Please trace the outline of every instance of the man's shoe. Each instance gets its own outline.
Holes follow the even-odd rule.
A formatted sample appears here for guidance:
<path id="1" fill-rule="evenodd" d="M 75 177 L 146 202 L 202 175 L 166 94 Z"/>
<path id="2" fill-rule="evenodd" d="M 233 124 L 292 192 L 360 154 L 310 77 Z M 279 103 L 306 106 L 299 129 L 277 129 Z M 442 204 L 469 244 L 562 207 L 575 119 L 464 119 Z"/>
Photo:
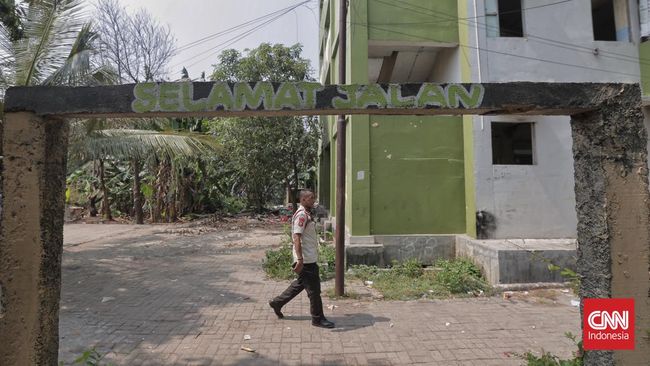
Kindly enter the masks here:
<path id="1" fill-rule="evenodd" d="M 282 306 L 279 305 L 279 304 L 272 302 L 274 301 L 269 301 L 269 305 L 274 311 L 274 312 L 278 318 L 278 319 L 282 319 L 284 316 L 282 312 L 281 311 Z"/>
<path id="2" fill-rule="evenodd" d="M 332 322 L 323 317 L 324 318 L 322 318 L 318 320 L 312 320 L 312 325 L 317 327 L 326 328 L 334 328 L 335 326 L 336 325 Z"/>

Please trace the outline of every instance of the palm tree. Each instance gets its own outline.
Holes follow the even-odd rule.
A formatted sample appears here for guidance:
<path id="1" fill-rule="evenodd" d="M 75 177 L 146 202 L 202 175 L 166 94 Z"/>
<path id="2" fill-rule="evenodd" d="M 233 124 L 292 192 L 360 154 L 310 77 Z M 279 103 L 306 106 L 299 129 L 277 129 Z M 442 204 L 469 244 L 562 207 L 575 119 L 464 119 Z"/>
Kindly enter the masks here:
<path id="1" fill-rule="evenodd" d="M 96 54 L 95 43 L 97 36 L 90 23 L 85 23 L 82 11 L 82 0 L 39 0 L 20 4 L 16 12 L 22 26 L 21 38 L 12 39 L 12 34 L 16 31 L 9 31 L 4 25 L 0 25 L 0 94 L 10 86 L 55 85 L 68 85 L 72 86 L 96 84 L 107 80 L 111 74 L 106 67 L 96 64 L 93 56 Z"/>
<path id="2" fill-rule="evenodd" d="M 111 158 L 129 161 L 133 176 L 133 209 L 137 225 L 144 223 L 143 210 L 144 200 L 142 194 L 140 177 L 143 167 L 143 163 L 148 161 L 159 167 L 159 186 L 164 181 L 169 179 L 172 162 L 184 159 L 198 158 L 211 150 L 217 149 L 213 139 L 209 136 L 188 133 L 182 134 L 177 132 L 169 133 L 146 130 L 122 129 L 98 129 L 84 132 L 79 135 L 71 137 L 71 153 L 78 162 L 98 161 L 100 188 L 102 192 L 102 213 L 105 219 L 110 219 L 110 212 L 109 193 L 104 182 L 104 159 Z M 102 123 L 86 123 L 85 128 L 89 125 L 102 126 Z M 157 187 L 158 194 L 165 191 L 161 187 Z M 154 214 L 154 222 L 159 215 Z"/>
<path id="3" fill-rule="evenodd" d="M 2 151 L 2 142 L 3 100 L 6 89 L 12 86 L 53 85 L 86 85 L 104 82 L 112 78 L 112 73 L 105 67 L 94 63 L 94 43 L 96 36 L 89 24 L 84 22 L 82 11 L 82 0 L 30 0 L 17 3 L 10 1 L 4 2 L 3 15 L 0 20 L 0 151 Z M 0 209 L 2 206 L 2 196 L 0 190 Z"/>

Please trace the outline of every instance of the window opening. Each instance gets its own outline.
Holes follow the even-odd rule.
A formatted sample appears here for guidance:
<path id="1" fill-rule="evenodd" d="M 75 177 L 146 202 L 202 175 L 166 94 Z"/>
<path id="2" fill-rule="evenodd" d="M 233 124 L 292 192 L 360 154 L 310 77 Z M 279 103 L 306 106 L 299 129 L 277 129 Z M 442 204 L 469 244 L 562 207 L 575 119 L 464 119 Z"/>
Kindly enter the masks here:
<path id="1" fill-rule="evenodd" d="M 487 33 L 489 37 L 523 37 L 523 23 L 522 4 L 521 0 L 486 0 L 486 15 Z"/>
<path id="2" fill-rule="evenodd" d="M 529 122 L 522 123 L 492 122 L 491 126 L 492 136 L 492 152 L 494 165 L 533 165 L 533 123 Z"/>

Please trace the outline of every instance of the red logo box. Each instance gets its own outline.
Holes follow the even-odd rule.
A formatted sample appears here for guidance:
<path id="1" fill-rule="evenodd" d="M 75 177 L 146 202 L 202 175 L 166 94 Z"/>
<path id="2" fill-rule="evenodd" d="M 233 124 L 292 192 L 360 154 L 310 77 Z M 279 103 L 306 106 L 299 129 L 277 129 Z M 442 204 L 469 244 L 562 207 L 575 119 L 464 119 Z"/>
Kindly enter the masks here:
<path id="1" fill-rule="evenodd" d="M 598 299 L 583 299 L 583 346 L 585 350 L 634 350 L 634 299 L 620 299 L 600 298 Z"/>

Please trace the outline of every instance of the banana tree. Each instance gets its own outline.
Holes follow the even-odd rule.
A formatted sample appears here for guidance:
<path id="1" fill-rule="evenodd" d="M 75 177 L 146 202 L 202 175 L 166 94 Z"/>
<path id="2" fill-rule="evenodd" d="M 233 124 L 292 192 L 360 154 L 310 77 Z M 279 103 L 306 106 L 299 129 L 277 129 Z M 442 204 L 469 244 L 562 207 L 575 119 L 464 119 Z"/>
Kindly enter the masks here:
<path id="1" fill-rule="evenodd" d="M 159 166 L 159 181 L 156 185 L 157 198 L 159 202 L 153 212 L 153 221 L 159 221 L 162 201 L 166 192 L 166 186 L 162 186 L 162 182 L 169 181 L 171 172 L 171 163 L 180 159 L 197 158 L 216 148 L 212 137 L 203 135 L 159 132 L 150 130 L 118 129 L 99 129 L 91 132 L 84 138 L 75 141 L 71 146 L 71 150 L 77 161 L 82 161 L 98 160 L 103 167 L 103 159 L 110 158 L 128 161 L 132 170 L 133 182 L 132 197 L 134 214 L 136 222 L 141 225 L 144 221 L 143 212 L 144 198 L 142 193 L 141 176 L 144 162 L 150 161 L 163 162 Z M 106 208 L 103 212 L 104 218 L 109 219 L 110 212 L 109 193 L 105 185 L 102 185 L 102 192 L 104 203 L 102 207 Z M 174 215 L 174 209 L 169 209 L 167 216 Z"/>

